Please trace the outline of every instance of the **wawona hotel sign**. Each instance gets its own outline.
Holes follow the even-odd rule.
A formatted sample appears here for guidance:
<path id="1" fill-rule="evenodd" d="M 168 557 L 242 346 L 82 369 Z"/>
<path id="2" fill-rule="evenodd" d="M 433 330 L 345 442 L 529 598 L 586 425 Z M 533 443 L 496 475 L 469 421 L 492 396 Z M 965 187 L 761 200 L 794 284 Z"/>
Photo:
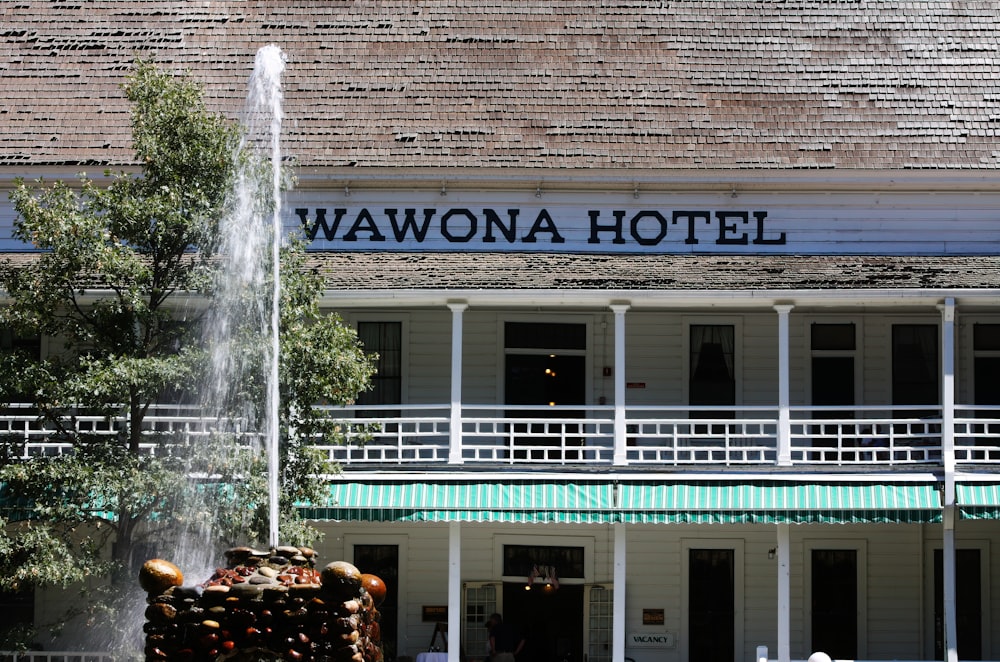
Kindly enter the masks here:
<path id="1" fill-rule="evenodd" d="M 432 243 L 446 242 L 449 246 L 474 243 L 515 245 L 545 243 L 558 247 L 567 243 L 568 227 L 561 228 L 547 208 L 529 209 L 525 214 L 521 208 L 494 209 L 450 208 L 387 208 L 379 209 L 338 207 L 330 210 L 319 208 L 312 210 L 297 208 L 295 212 L 309 241 L 320 239 L 325 242 L 423 244 L 430 236 Z M 587 209 L 586 245 L 597 248 L 602 244 L 656 247 L 675 240 L 690 246 L 708 242 L 720 246 L 783 245 L 787 242 L 785 232 L 771 235 L 766 232 L 767 210 L 659 210 Z"/>
<path id="2" fill-rule="evenodd" d="M 311 250 L 356 251 L 492 251 L 598 253 L 682 253 L 895 254 L 981 254 L 993 251 L 1000 241 L 1000 193 L 852 192 L 642 193 L 552 192 L 536 195 L 529 192 L 456 190 L 447 192 L 387 190 L 350 191 L 317 188 L 289 191 L 282 207 L 282 220 L 286 227 L 304 232 Z M 0 251 L 32 250 L 13 238 L 14 211 L 10 203 L 0 202 Z"/>
<path id="3" fill-rule="evenodd" d="M 974 254 L 981 253 L 1000 239 L 1000 194 L 977 195 L 980 205 L 970 207 L 960 194 L 891 193 L 841 193 L 651 194 L 547 193 L 542 196 L 509 192 L 450 192 L 445 195 L 431 192 L 371 191 L 347 196 L 340 192 L 292 191 L 284 212 L 287 225 L 303 230 L 312 250 L 379 251 L 518 251 L 627 253 Z"/>

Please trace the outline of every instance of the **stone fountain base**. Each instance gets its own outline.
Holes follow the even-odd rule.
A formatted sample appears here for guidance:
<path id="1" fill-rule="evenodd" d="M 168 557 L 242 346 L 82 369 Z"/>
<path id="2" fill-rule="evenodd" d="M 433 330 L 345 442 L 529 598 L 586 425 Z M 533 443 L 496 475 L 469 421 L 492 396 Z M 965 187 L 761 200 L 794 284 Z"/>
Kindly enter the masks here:
<path id="1" fill-rule="evenodd" d="M 341 561 L 330 563 L 321 570 L 315 569 L 315 553 L 310 548 L 280 547 L 266 552 L 240 546 L 226 551 L 227 567 L 218 569 L 203 584 L 184 586 L 182 572 L 171 562 L 155 558 L 145 563 L 139 574 L 140 585 L 147 593 L 145 651 L 146 661 L 285 660 L 325 662 L 382 662 L 378 607 L 385 595 L 385 584 L 377 577 L 360 573 L 354 565 Z"/>

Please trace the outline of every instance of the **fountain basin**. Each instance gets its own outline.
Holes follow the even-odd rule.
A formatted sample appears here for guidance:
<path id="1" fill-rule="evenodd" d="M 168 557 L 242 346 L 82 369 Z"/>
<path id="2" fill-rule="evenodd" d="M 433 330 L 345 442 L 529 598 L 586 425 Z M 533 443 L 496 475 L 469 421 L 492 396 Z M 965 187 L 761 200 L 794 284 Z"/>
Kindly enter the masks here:
<path id="1" fill-rule="evenodd" d="M 226 566 L 218 568 L 207 581 L 194 585 L 183 585 L 179 569 L 176 575 L 168 571 L 172 564 L 159 558 L 147 561 L 140 572 L 140 583 L 147 591 L 145 634 L 145 659 L 149 662 L 168 660 L 295 660 L 323 662 L 382 662 L 376 599 L 364 588 L 359 570 L 345 561 L 336 561 L 317 571 L 314 551 L 305 547 L 281 546 L 267 550 L 239 547 L 226 551 Z"/>

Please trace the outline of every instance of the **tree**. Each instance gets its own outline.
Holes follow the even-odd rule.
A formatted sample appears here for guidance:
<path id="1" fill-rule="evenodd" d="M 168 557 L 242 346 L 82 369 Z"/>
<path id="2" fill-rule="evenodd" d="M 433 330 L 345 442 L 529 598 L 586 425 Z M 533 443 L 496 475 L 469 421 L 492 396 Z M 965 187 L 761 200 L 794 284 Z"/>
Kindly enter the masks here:
<path id="1" fill-rule="evenodd" d="M 15 437 L 5 437 L 0 482 L 6 492 L 29 504 L 30 515 L 0 538 L 0 589 L 71 583 L 96 574 L 109 576 L 113 595 L 135 581 L 128 569 L 137 546 L 150 540 L 171 543 L 183 528 L 210 526 L 218 545 L 267 541 L 266 488 L 258 454 L 229 452 L 216 435 L 188 445 L 172 433 L 150 434 L 146 422 L 151 406 L 167 397 L 194 393 L 206 369 L 206 347 L 198 324 L 212 300 L 220 220 L 226 211 L 239 145 L 239 127 L 206 110 L 200 87 L 140 60 L 123 88 L 132 106 L 132 134 L 138 172 L 109 174 L 104 187 L 83 174 L 77 185 L 18 182 L 11 195 L 16 211 L 15 235 L 40 250 L 27 264 L 6 263 L 0 273 L 10 303 L 0 311 L 0 322 L 24 336 L 42 336 L 64 344 L 44 357 L 16 354 L 6 358 L 9 369 L 0 373 L 0 400 L 27 401 L 54 439 L 69 444 L 73 452 L 50 458 L 19 460 Z M 298 521 L 295 503 L 322 498 L 323 475 L 335 470 L 309 448 L 310 435 L 336 435 L 339 428 L 313 409 L 316 402 L 347 403 L 367 387 L 373 368 L 353 332 L 337 316 L 320 314 L 321 279 L 303 268 L 303 244 L 293 241 L 282 252 L 281 358 L 283 543 L 310 544 L 317 533 Z M 86 418 L 118 422 L 117 427 L 81 425 Z M 260 397 L 259 385 L 249 385 L 250 397 Z"/>

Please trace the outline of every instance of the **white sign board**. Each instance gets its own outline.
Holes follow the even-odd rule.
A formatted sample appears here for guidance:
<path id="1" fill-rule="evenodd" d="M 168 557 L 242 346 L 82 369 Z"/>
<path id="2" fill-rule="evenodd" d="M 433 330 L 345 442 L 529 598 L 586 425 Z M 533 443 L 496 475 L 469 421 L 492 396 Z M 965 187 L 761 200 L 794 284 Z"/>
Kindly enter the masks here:
<path id="1" fill-rule="evenodd" d="M 675 639 L 674 634 L 669 632 L 649 633 L 638 633 L 635 632 L 627 634 L 626 641 L 626 648 L 673 648 L 675 645 Z"/>

